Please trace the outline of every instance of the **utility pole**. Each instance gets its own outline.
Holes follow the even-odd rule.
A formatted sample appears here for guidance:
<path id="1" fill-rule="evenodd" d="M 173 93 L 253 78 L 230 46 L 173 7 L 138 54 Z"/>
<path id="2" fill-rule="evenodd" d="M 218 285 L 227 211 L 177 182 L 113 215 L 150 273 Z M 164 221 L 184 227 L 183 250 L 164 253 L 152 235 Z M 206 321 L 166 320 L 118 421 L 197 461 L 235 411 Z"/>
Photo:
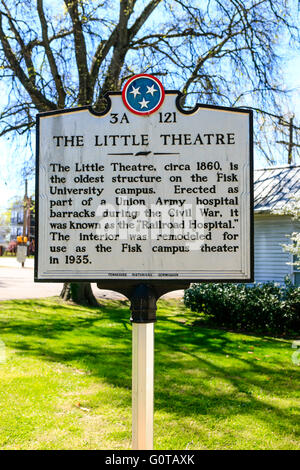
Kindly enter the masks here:
<path id="1" fill-rule="evenodd" d="M 28 183 L 26 178 L 25 180 L 25 192 L 23 202 L 23 242 L 29 240 L 28 218 L 28 210 L 30 206 L 30 198 L 28 198 Z M 22 267 L 24 267 L 24 263 L 22 260 Z"/>
<path id="2" fill-rule="evenodd" d="M 279 120 L 279 124 L 285 127 L 288 127 L 289 131 L 289 138 L 288 142 L 284 141 L 277 141 L 277 143 L 283 144 L 288 146 L 288 164 L 291 165 L 293 160 L 293 148 L 296 147 L 300 147 L 300 145 L 293 142 L 293 134 L 294 126 L 293 122 L 294 118 L 294 115 L 292 115 L 289 120 L 289 122 L 285 121 L 282 119 Z"/>
<path id="3" fill-rule="evenodd" d="M 23 239 L 27 234 L 27 213 L 28 197 L 27 190 L 28 186 L 27 179 L 25 179 L 25 192 L 23 202 Z"/>

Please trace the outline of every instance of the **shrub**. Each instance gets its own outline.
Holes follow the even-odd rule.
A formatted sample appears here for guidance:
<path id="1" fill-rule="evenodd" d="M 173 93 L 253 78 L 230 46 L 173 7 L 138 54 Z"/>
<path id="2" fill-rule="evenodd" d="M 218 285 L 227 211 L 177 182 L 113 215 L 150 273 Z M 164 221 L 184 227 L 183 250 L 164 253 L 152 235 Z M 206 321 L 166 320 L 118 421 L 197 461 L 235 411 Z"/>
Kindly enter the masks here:
<path id="1" fill-rule="evenodd" d="M 16 253 L 17 249 L 17 242 L 15 241 L 10 241 L 9 244 L 6 249 L 6 252 L 12 253 Z"/>
<path id="2" fill-rule="evenodd" d="M 192 284 L 190 288 L 185 291 L 184 298 L 185 306 L 190 308 L 193 311 L 204 315 L 206 320 L 215 325 L 227 328 L 276 334 L 285 334 L 300 331 L 300 288 L 293 286 L 290 281 L 286 281 L 284 286 L 276 285 L 275 283 L 257 284 L 250 286 L 238 284 Z"/>

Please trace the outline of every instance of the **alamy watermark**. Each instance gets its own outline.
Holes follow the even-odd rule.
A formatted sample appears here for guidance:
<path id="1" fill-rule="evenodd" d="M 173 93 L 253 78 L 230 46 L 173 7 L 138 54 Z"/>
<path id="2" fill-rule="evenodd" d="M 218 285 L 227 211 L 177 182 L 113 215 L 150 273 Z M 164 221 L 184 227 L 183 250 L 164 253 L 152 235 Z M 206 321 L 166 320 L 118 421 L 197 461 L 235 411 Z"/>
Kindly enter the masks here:
<path id="1" fill-rule="evenodd" d="M 188 248 L 188 250 L 199 250 L 206 240 L 211 240 L 211 231 L 218 227 L 218 222 L 204 222 L 203 207 L 194 207 L 190 204 L 174 205 L 168 208 L 157 205 L 151 204 L 150 207 L 140 204 L 134 206 L 126 209 L 107 204 L 97 208 L 96 215 L 99 219 L 97 226 L 96 233 L 99 238 L 105 240 L 146 240 L 183 242 Z M 123 199 L 127 201 L 126 196 Z"/>

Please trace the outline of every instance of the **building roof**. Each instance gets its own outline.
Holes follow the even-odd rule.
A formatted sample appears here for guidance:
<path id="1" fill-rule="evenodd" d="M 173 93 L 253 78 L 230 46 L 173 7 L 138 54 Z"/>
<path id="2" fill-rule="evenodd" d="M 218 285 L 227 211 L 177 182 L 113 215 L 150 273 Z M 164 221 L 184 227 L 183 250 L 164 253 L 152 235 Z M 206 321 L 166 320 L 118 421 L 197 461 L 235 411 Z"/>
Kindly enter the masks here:
<path id="1" fill-rule="evenodd" d="M 255 212 L 267 212 L 284 208 L 292 197 L 300 197 L 300 166 L 286 166 L 284 167 L 277 167 L 255 170 L 254 173 L 254 208 Z"/>

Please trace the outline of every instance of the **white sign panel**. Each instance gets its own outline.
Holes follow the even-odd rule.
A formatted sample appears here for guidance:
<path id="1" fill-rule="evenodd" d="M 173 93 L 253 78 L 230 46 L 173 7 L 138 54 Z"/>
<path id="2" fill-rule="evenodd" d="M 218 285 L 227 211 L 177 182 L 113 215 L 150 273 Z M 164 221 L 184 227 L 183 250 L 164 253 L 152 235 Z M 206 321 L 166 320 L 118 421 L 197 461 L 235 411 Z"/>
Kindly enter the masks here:
<path id="1" fill-rule="evenodd" d="M 252 117 L 250 111 L 199 105 L 188 114 L 179 107 L 179 92 L 165 92 L 157 79 L 147 75 L 141 75 L 129 80 L 122 93 L 110 93 L 108 109 L 102 114 L 93 113 L 88 107 L 39 114 L 38 121 L 37 197 L 38 201 L 38 252 L 35 275 L 37 281 L 124 279 L 174 279 L 248 281 L 252 279 Z"/>
<path id="2" fill-rule="evenodd" d="M 17 256 L 17 261 L 20 263 L 24 263 L 26 261 L 27 253 L 27 246 L 19 245 L 17 247 L 17 253 L 16 258 Z"/>

